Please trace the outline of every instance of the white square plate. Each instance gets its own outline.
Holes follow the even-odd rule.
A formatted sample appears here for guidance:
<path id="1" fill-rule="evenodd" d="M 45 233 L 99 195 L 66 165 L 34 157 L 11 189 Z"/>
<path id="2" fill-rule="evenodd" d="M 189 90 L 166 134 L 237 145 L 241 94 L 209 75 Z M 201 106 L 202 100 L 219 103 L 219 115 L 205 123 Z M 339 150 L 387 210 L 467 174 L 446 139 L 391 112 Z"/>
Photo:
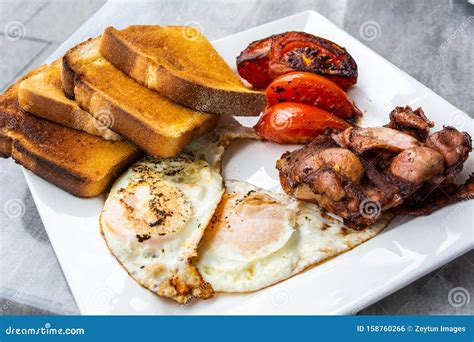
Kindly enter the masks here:
<path id="1" fill-rule="evenodd" d="M 279 284 L 255 293 L 235 295 L 218 295 L 213 299 L 182 306 L 156 296 L 141 287 L 128 276 L 108 250 L 99 232 L 98 217 L 105 198 L 78 199 L 25 170 L 26 178 L 53 246 L 81 313 L 86 314 L 341 314 L 354 313 L 473 248 L 472 222 L 473 202 L 467 202 L 444 208 L 427 217 L 409 218 L 399 217 L 377 237 L 350 251 Z M 231 66 L 235 67 L 235 58 L 250 42 L 276 33 L 293 30 L 304 31 L 330 39 L 347 48 L 359 65 L 359 83 L 349 94 L 365 112 L 363 125 L 370 126 L 385 124 L 388 120 L 388 114 L 396 105 L 422 106 L 428 116 L 436 122 L 436 129 L 451 124 L 473 135 L 472 120 L 465 114 L 372 51 L 354 38 L 317 13 L 311 11 L 295 15 L 244 31 L 213 42 L 214 46 Z M 280 191 L 275 162 L 288 147 L 258 142 L 235 142 L 227 151 L 224 164 L 224 174 L 226 178 L 240 179 L 268 189 Z M 107 4 L 59 48 L 48 61 L 58 58 L 69 48 L 87 38 L 99 35 L 106 26 L 125 27 L 131 24 L 159 24 L 153 21 L 155 7 L 138 4 L 128 7 Z M 238 120 L 247 125 L 252 125 L 256 118 Z M 465 169 L 474 170 L 472 157 L 466 164 Z"/>

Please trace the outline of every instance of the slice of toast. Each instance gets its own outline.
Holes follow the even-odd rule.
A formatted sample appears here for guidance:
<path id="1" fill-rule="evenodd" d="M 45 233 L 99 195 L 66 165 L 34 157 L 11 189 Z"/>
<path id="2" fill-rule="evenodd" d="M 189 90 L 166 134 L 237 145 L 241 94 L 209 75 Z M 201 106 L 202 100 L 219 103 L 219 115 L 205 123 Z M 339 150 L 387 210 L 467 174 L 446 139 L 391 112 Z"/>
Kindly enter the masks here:
<path id="1" fill-rule="evenodd" d="M 61 81 L 61 60 L 58 60 L 50 65 L 45 67 L 35 75 L 21 82 L 18 91 L 18 98 L 21 109 L 40 117 L 56 122 L 62 125 L 102 137 L 107 140 L 111 140 L 118 141 L 123 139 L 119 135 L 108 128 L 106 123 L 101 123 L 89 113 L 80 108 L 76 102 L 67 98 L 62 90 Z"/>
<path id="2" fill-rule="evenodd" d="M 142 154 L 137 147 L 125 141 L 108 141 L 96 136 L 60 125 L 51 121 L 40 118 L 21 110 L 17 96 L 20 80 L 8 89 L 0 98 L 0 141 L 7 142 L 2 146 L 4 156 L 11 156 L 15 161 L 39 176 L 74 195 L 81 197 L 93 197 L 100 194 L 134 161 Z M 24 78 L 24 80 L 43 71 L 46 66 L 42 66 L 35 70 Z"/>
<path id="3" fill-rule="evenodd" d="M 137 81 L 147 87 L 156 91 L 178 103 L 194 109 L 210 113 L 239 116 L 258 116 L 265 106 L 266 102 L 264 93 L 247 89 L 239 78 L 226 63 L 209 42 L 203 34 L 193 27 L 185 26 L 130 26 L 122 31 L 111 27 L 106 28 L 101 39 L 100 51 L 112 64 Z"/>
<path id="4" fill-rule="evenodd" d="M 161 157 L 171 157 L 177 155 L 183 148 L 195 138 L 215 127 L 219 117 L 215 115 L 195 111 L 177 104 L 136 82 L 116 68 L 101 55 L 99 51 L 100 40 L 96 38 L 88 40 L 69 50 L 63 58 L 62 69 L 62 79 L 63 89 L 68 97 L 74 97 L 80 106 L 100 120 L 110 122 L 111 129 L 133 142 L 150 155 Z"/>

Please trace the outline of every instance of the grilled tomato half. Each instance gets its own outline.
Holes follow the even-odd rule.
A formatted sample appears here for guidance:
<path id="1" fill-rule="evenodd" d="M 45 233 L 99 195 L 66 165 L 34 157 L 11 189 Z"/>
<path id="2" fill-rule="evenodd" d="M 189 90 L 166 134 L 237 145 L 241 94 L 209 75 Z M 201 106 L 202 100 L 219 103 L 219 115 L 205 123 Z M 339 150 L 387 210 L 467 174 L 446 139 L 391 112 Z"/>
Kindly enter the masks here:
<path id="1" fill-rule="evenodd" d="M 337 116 L 326 111 L 303 103 L 283 102 L 274 105 L 266 109 L 254 128 L 259 135 L 264 139 L 283 144 L 301 144 L 308 143 L 313 140 L 316 136 L 323 133 L 326 129 L 331 128 L 338 130 L 343 130 L 351 126 L 347 122 Z"/>
<path id="2" fill-rule="evenodd" d="M 354 104 L 351 98 L 345 92 L 342 88 L 327 78 L 316 74 L 305 72 L 292 72 L 278 77 L 270 83 L 266 90 L 267 101 L 269 106 L 283 102 L 295 102 L 309 104 L 327 111 L 347 120 L 353 119 L 362 115 L 360 111 Z"/>
<path id="3" fill-rule="evenodd" d="M 357 65 L 353 58 L 344 48 L 329 40 L 302 32 L 287 32 L 282 34 L 275 35 L 252 43 L 237 57 L 237 68 L 240 75 L 256 88 L 265 88 L 272 80 L 281 75 L 293 71 L 306 71 L 327 77 L 342 88 L 346 89 L 357 82 Z"/>
<path id="4" fill-rule="evenodd" d="M 289 32 L 273 40 L 269 56 L 269 74 L 272 79 L 283 74 L 296 70 L 309 72 L 321 75 L 326 77 L 344 89 L 356 83 L 358 74 L 356 62 L 346 50 L 332 41 L 303 32 Z"/>
<path id="5" fill-rule="evenodd" d="M 275 39 L 280 35 L 274 35 L 251 43 L 237 58 L 237 70 L 240 76 L 249 82 L 254 87 L 258 89 L 264 89 L 271 81 L 269 73 L 269 56 L 271 45 L 274 39 Z"/>

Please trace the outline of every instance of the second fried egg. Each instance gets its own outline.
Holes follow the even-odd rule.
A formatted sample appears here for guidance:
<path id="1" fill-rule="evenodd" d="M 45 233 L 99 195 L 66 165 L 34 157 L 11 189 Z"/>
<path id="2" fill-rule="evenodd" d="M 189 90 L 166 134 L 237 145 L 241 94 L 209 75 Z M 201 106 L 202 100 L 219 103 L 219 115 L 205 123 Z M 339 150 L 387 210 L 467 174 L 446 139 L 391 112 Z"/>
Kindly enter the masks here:
<path id="1" fill-rule="evenodd" d="M 220 292 L 248 292 L 258 290 L 286 279 L 301 272 L 310 266 L 350 249 L 374 236 L 384 228 L 389 221 L 389 217 L 382 217 L 376 224 L 361 231 L 351 230 L 343 226 L 342 222 L 323 216 L 316 204 L 296 200 L 286 195 L 270 192 L 245 182 L 228 180 L 225 184 L 226 191 L 206 231 L 198 251 L 198 258 L 196 265 L 204 279 L 211 284 L 214 290 Z"/>

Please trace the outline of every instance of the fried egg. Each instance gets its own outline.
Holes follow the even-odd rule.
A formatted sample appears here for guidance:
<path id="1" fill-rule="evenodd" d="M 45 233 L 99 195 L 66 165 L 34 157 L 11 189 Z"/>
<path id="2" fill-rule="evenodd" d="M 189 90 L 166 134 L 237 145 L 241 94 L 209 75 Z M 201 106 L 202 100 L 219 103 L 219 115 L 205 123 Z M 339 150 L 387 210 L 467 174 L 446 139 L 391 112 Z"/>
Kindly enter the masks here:
<path id="1" fill-rule="evenodd" d="M 270 192 L 245 182 L 226 180 L 225 184 L 226 190 L 209 225 L 199 248 L 196 266 L 206 282 L 210 283 L 216 292 L 248 292 L 258 290 L 286 279 L 317 263 L 348 250 L 375 236 L 388 224 L 390 217 L 382 217 L 376 224 L 361 231 L 357 231 L 345 228 L 342 222 L 322 214 L 318 206 L 312 203 L 300 201 L 283 194 Z"/>
<path id="2" fill-rule="evenodd" d="M 221 159 L 227 145 L 235 138 L 255 137 L 253 131 L 242 127 L 224 127 L 197 140 L 176 157 L 163 159 L 151 157 L 146 157 L 135 164 L 114 184 L 105 203 L 100 219 L 101 231 L 109 249 L 127 271 L 138 283 L 159 295 L 170 298 L 180 303 L 185 303 L 195 298 L 208 298 L 214 293 L 211 285 L 204 281 L 195 266 L 189 261 L 197 255 L 196 251 L 205 229 L 212 217 L 224 191 L 223 180 L 221 174 Z"/>

